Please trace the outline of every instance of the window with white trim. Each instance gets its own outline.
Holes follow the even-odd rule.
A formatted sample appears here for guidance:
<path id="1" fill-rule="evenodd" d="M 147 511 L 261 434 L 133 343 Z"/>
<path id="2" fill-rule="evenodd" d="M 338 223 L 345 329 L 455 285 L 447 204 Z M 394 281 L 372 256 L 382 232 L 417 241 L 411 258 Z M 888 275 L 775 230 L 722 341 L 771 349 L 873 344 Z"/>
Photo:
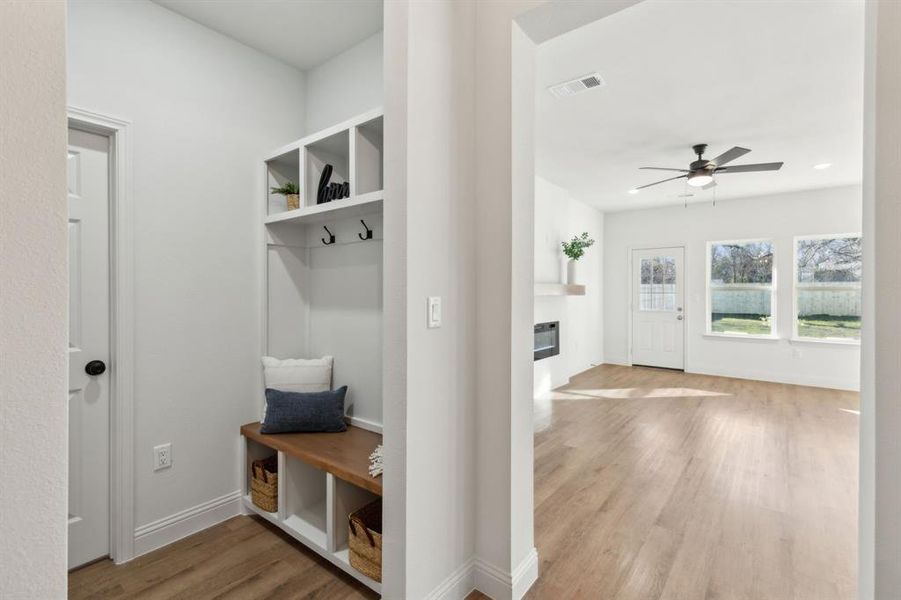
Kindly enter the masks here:
<path id="1" fill-rule="evenodd" d="M 862 261 L 861 238 L 859 234 L 803 237 L 795 238 L 794 335 L 799 338 L 829 341 L 856 341 L 860 339 L 861 313 L 861 277 Z"/>
<path id="2" fill-rule="evenodd" d="M 774 246 L 772 240 L 741 240 L 741 241 L 708 242 L 708 333 L 741 336 L 771 336 L 775 334 L 774 317 Z"/>

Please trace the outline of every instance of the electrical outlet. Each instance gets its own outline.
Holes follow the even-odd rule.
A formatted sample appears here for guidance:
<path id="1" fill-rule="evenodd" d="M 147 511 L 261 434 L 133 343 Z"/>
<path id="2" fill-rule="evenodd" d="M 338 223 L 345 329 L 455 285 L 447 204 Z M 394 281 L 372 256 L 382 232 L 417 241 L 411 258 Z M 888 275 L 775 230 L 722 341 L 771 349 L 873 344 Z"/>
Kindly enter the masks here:
<path id="1" fill-rule="evenodd" d="M 158 471 L 172 466 L 171 443 L 165 443 L 167 444 L 159 445 L 154 447 L 154 471 Z"/>

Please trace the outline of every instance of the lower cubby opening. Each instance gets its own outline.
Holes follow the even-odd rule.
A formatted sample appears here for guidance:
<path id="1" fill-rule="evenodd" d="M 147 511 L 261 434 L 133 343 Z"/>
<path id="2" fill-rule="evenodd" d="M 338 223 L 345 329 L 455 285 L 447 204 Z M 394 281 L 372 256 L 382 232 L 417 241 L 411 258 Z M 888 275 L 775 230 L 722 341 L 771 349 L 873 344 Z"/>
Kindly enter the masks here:
<path id="1" fill-rule="evenodd" d="M 245 487 L 245 497 L 247 502 L 252 504 L 251 489 L 251 481 L 253 477 L 253 471 L 252 464 L 255 460 L 259 460 L 277 456 L 277 452 L 269 447 L 258 443 L 252 440 L 245 440 L 246 444 Z M 264 516 L 266 516 L 271 520 L 277 519 L 277 513 L 265 511 L 253 504 L 253 509 Z"/>
<path id="2" fill-rule="evenodd" d="M 336 478 L 335 483 L 335 504 L 334 547 L 336 556 L 345 562 L 349 562 L 348 557 L 349 515 L 356 510 L 378 499 L 377 495 L 362 488 L 358 487 Z"/>
<path id="3" fill-rule="evenodd" d="M 284 487 L 283 521 L 285 526 L 321 548 L 327 548 L 327 535 L 326 472 L 307 464 L 287 457 L 285 461 L 284 475 L 280 474 L 280 482 Z"/>

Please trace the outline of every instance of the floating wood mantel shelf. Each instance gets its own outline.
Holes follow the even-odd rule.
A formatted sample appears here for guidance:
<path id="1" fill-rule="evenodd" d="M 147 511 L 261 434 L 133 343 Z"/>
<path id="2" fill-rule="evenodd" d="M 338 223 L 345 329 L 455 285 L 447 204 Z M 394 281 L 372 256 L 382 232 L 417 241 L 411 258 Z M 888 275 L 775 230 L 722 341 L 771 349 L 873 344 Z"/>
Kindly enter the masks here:
<path id="1" fill-rule="evenodd" d="M 586 294 L 586 289 L 584 285 L 573 284 L 547 283 L 535 283 L 535 296 L 582 296 Z"/>

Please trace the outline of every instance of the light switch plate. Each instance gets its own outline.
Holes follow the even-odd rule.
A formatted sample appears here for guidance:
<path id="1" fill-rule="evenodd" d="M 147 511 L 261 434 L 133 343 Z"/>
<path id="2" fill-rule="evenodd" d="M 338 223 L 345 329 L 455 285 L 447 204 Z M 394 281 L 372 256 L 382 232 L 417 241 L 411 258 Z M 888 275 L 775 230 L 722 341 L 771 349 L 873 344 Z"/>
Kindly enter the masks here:
<path id="1" fill-rule="evenodd" d="M 441 302 L 441 297 L 427 297 L 427 328 L 437 328 L 441 326 L 442 315 Z"/>

